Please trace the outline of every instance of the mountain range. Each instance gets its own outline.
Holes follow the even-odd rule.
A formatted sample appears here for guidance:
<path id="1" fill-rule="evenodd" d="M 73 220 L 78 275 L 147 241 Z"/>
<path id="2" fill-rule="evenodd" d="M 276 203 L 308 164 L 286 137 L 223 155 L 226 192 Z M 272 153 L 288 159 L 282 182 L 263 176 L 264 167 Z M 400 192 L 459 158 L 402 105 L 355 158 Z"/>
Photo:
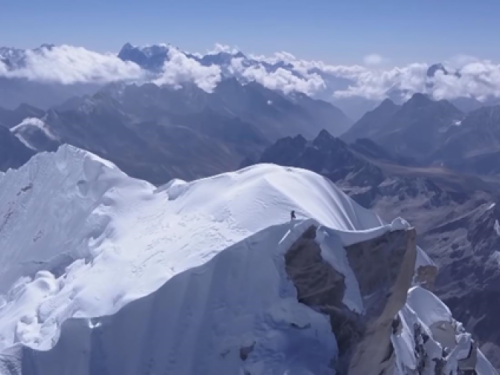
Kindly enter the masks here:
<path id="1" fill-rule="evenodd" d="M 174 88 L 152 84 L 136 85 L 110 84 L 93 95 L 72 99 L 46 112 L 23 105 L 12 111 L 6 110 L 0 111 L 0 120 L 30 148 L 37 151 L 54 151 L 59 144 L 67 143 L 88 150 L 113 161 L 131 175 L 160 184 L 174 178 L 193 179 L 236 168 L 244 158 L 255 156 L 270 143 L 283 136 L 302 134 L 310 138 L 315 137 L 323 127 L 338 135 L 346 130 L 351 122 L 340 110 L 328 103 L 299 93 L 289 96 L 268 89 L 254 82 L 242 84 L 232 77 L 220 82 L 211 94 L 192 84 L 186 84 L 179 88 Z M 23 117 L 35 118 L 40 121 L 29 121 L 12 126 Z"/>
<path id="2" fill-rule="evenodd" d="M 267 88 L 287 93 L 302 92 L 312 97 L 330 102 L 339 108 L 352 120 L 357 121 L 362 115 L 378 106 L 386 97 L 398 104 L 404 103 L 413 93 L 423 92 L 437 98 L 446 97 L 463 112 L 468 112 L 484 106 L 499 105 L 500 101 L 492 83 L 486 82 L 477 70 L 479 62 L 456 70 L 440 64 L 399 67 L 389 71 L 380 71 L 357 65 L 353 66 L 331 65 L 324 62 L 302 60 L 288 53 L 278 53 L 272 57 L 257 56 L 224 46 L 218 45 L 216 49 L 203 54 L 187 52 L 171 45 L 161 44 L 140 47 L 126 43 L 117 54 L 102 54 L 75 46 L 46 44 L 33 49 L 21 49 L 0 47 L 0 102 L 3 107 L 13 109 L 24 102 L 45 110 L 77 96 L 92 95 L 109 82 L 163 82 L 174 86 L 180 83 L 192 82 L 209 91 L 222 79 L 237 78 L 241 83 L 258 82 Z M 464 93 L 464 87 L 477 89 L 477 93 L 470 91 Z M 461 79 L 475 81 L 461 83 Z"/>
<path id="3" fill-rule="evenodd" d="M 334 87 L 352 87 L 353 81 L 318 68 L 300 69 L 299 62 L 264 60 L 231 50 L 202 55 L 186 53 L 167 45 L 135 47 L 127 43 L 116 57 L 122 69 L 141 70 L 141 79 L 61 84 L 11 76 L 0 92 L 0 146 L 0 220 L 0 245 L 23 253 L 1 253 L 0 332 L 0 370 L 10 374 L 64 373 L 65 364 L 80 361 L 82 374 L 175 372 L 200 373 L 205 363 L 210 373 L 257 373 L 267 366 L 283 373 L 292 365 L 313 373 L 345 373 L 404 374 L 458 374 L 473 362 L 478 374 L 496 374 L 486 359 L 500 369 L 500 330 L 496 328 L 500 278 L 497 248 L 500 244 L 499 188 L 500 184 L 500 108 L 492 97 L 482 102 L 471 96 L 442 101 L 395 86 L 383 101 L 366 98 L 332 98 Z M 45 46 L 33 51 L 0 49 L 2 63 L 10 73 L 29 67 L 32 54 L 45 55 L 57 52 L 57 46 Z M 132 344 L 115 350 L 113 337 L 122 331 L 127 338 L 137 335 L 124 323 L 144 318 L 144 310 L 151 311 L 153 325 L 143 324 L 138 330 L 150 352 L 140 354 Z M 330 83 L 322 92 L 304 92 L 268 82 L 278 74 L 290 81 L 319 78 Z M 117 289 L 94 290 L 84 275 L 95 272 L 105 285 L 123 265 L 127 278 Z M 426 68 L 426 87 L 430 90 L 441 75 L 458 80 L 463 73 L 438 64 Z M 203 322 L 218 327 L 213 333 L 192 324 L 199 311 L 211 311 Z M 199 297 L 207 306 L 177 297 L 179 288 Z M 244 301 L 228 285 L 232 282 L 251 297 Z M 272 267 L 277 256 L 285 259 L 277 274 Z M 177 323 L 190 331 L 184 345 Z M 161 314 L 180 315 L 165 326 Z M 319 290 L 312 269 L 330 293 Z M 259 335 L 268 329 L 285 341 Z M 191 68 L 175 72 L 188 58 Z M 301 219 L 287 222 L 292 209 Z M 335 104 L 343 102 L 354 120 Z M 150 334 L 160 325 L 165 336 Z M 169 347 L 166 355 L 156 353 L 158 347 Z M 251 292 L 271 286 L 269 294 Z M 172 307 L 161 305 L 163 300 L 174 300 Z M 95 292 L 105 303 L 94 304 Z M 40 203 L 49 214 L 40 217 Z M 287 284 L 285 303 L 280 288 Z M 175 330 L 172 341 L 162 339 Z M 188 354 L 179 355 L 178 343 Z M 72 354 L 65 357 L 66 342 Z M 206 352 L 201 363 L 194 359 Z M 228 329 L 218 325 L 227 319 Z M 30 294 L 35 305 L 26 304 Z M 311 345 L 311 351 L 296 350 Z"/>
<path id="4" fill-rule="evenodd" d="M 500 106 L 482 107 L 466 114 L 459 110 L 448 101 L 435 101 L 422 94 L 416 94 L 400 107 L 387 99 L 379 107 L 367 113 L 340 137 L 349 143 L 357 139 L 368 138 L 379 144 L 385 149 L 414 159 L 423 165 L 444 166 L 461 172 L 485 175 L 493 175 L 499 172 L 497 160 L 500 150 Z"/>

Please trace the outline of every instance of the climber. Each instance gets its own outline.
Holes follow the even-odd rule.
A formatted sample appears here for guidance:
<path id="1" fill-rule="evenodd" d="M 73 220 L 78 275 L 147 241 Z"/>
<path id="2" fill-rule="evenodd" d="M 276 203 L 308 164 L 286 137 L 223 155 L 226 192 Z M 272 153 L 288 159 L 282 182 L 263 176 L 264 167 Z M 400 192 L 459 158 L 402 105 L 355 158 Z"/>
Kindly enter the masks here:
<path id="1" fill-rule="evenodd" d="M 293 209 L 291 212 L 291 220 L 297 219 L 296 218 L 295 212 Z"/>

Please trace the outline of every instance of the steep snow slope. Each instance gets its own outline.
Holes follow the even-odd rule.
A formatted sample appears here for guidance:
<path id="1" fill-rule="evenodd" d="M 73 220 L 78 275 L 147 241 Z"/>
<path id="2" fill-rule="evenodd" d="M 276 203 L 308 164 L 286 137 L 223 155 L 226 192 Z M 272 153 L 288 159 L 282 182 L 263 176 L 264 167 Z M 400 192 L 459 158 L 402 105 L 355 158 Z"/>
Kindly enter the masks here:
<path id="1" fill-rule="evenodd" d="M 353 311 L 363 311 L 363 303 L 342 254 L 344 246 L 379 236 L 388 231 L 405 229 L 408 225 L 401 219 L 387 226 L 375 214 L 358 206 L 325 178 L 308 171 L 271 165 L 261 165 L 189 183 L 176 180 L 158 189 L 148 183 L 129 178 L 112 164 L 86 152 L 64 145 L 54 154 L 39 154 L 19 170 L 7 172 L 0 181 L 0 370 L 8 374 L 21 366 L 22 374 L 100 374 L 98 366 L 105 366 L 110 373 L 146 374 L 151 369 L 167 369 L 173 373 L 233 374 L 241 370 L 243 357 L 248 359 L 243 366 L 252 373 L 283 373 L 291 369 L 313 374 L 332 373 L 328 363 L 336 356 L 336 342 L 325 316 L 298 303 L 295 290 L 282 269 L 283 253 L 312 221 L 326 227 L 320 233 L 338 238 L 337 246 L 321 255 L 329 262 L 342 265 L 347 279 L 347 291 L 344 301 Z M 290 210 L 295 210 L 300 220 L 290 223 Z M 22 347 L 49 351 L 43 356 Z M 429 263 L 422 251 L 418 262 Z M 303 330 L 289 327 L 308 327 Z"/>
<path id="2" fill-rule="evenodd" d="M 42 373 L 61 374 L 61 367 L 73 368 L 73 375 L 109 373 L 127 375 L 155 373 L 178 374 L 237 374 L 242 367 L 251 374 L 282 374 L 292 370 L 307 374 L 330 374 L 329 364 L 337 353 L 337 344 L 331 331 L 327 317 L 297 302 L 296 293 L 292 283 L 286 279 L 283 254 L 301 232 L 300 227 L 293 231 L 288 223 L 270 227 L 222 251 L 200 268 L 192 268 L 175 276 L 155 293 L 131 303 L 111 317 L 95 319 L 89 324 L 84 320 L 71 320 L 63 328 L 63 334 L 57 346 L 45 356 L 34 356 L 28 351 L 24 356 L 22 366 L 23 374 L 32 374 L 31 368 L 42 369 Z M 67 353 L 68 343 L 77 348 L 86 347 L 92 350 Z M 278 245 L 274 248 L 261 246 L 266 243 Z M 85 366 L 71 366 L 83 362 Z M 293 327 L 309 327 L 301 330 Z"/>
<path id="3" fill-rule="evenodd" d="M 367 229 L 383 224 L 378 217 L 355 204 L 326 179 L 307 171 L 287 169 L 271 165 L 263 165 L 190 183 L 178 181 L 157 191 L 149 183 L 129 178 L 113 165 L 89 153 L 65 145 L 56 154 L 41 154 L 34 157 L 32 162 L 18 171 L 9 171 L 0 182 L 0 200 L 3 204 L 0 213 L 0 291 L 4 293 L 11 291 L 0 314 L 14 320 L 6 328 L 4 319 L 0 320 L 3 347 L 14 342 L 13 324 L 19 320 L 32 322 L 24 327 L 32 333 L 25 337 L 22 333 L 18 340 L 33 347 L 47 348 L 60 320 L 72 316 L 99 316 L 116 312 L 127 302 L 152 292 L 174 275 L 204 263 L 218 252 L 248 236 L 270 226 L 289 221 L 290 210 L 295 210 L 299 217 L 313 217 L 327 226 L 344 230 Z M 11 312 L 19 308 L 21 296 L 31 307 L 30 317 L 20 316 L 27 313 L 24 301 L 18 315 Z M 32 332 L 43 328 L 45 334 Z M 17 330 L 26 330 L 17 323 Z M 64 273 L 64 278 L 55 279 Z M 23 277 L 35 276 L 32 280 Z"/>

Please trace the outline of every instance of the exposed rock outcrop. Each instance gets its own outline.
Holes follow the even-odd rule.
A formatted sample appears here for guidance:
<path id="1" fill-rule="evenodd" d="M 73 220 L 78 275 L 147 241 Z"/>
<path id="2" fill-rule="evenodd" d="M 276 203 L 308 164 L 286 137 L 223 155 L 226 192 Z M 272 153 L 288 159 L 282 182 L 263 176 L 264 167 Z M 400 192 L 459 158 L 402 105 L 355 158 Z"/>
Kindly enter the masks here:
<path id="1" fill-rule="evenodd" d="M 341 233 L 333 232 L 312 224 L 291 246 L 285 256 L 286 272 L 296 288 L 298 301 L 328 316 L 331 328 L 337 340 L 338 354 L 333 366 L 337 374 L 362 375 L 434 375 L 497 374 L 479 351 L 477 343 L 461 324 L 455 320 L 447 306 L 431 293 L 438 269 L 433 265 L 420 263 L 416 240 L 416 232 L 413 228 L 389 230 L 378 234 L 369 234 L 360 242 L 352 244 L 352 238 Z M 358 295 L 361 302 L 361 307 L 355 303 Z"/>
<path id="2" fill-rule="evenodd" d="M 403 217 L 414 226 L 419 234 L 418 243 L 440 269 L 427 265 L 421 266 L 418 261 L 414 279 L 415 284 L 434 292 L 451 308 L 455 317 L 476 337 L 482 351 L 496 367 L 500 369 L 500 334 L 495 320 L 500 313 L 500 277 L 499 261 L 500 231 L 500 210 L 497 183 L 493 180 L 484 181 L 474 176 L 460 175 L 442 168 L 425 168 L 393 158 L 391 153 L 370 141 L 355 145 L 345 143 L 322 133 L 315 142 L 309 142 L 301 137 L 282 139 L 266 150 L 258 161 L 305 168 L 319 173 L 333 181 L 358 203 L 377 212 L 384 220 L 390 221 L 397 217 Z"/>
<path id="3" fill-rule="evenodd" d="M 397 366 L 399 374 L 411 374 L 458 375 L 497 374 L 478 349 L 477 341 L 472 339 L 471 335 L 465 331 L 462 325 L 453 318 L 448 308 L 436 297 L 431 292 L 419 287 L 413 287 L 408 294 L 408 302 L 399 314 L 402 323 L 405 328 L 405 332 L 393 336 L 392 340 L 397 352 L 401 353 L 402 348 L 406 345 L 410 345 L 413 350 L 411 357 L 399 362 Z"/>
<path id="4" fill-rule="evenodd" d="M 355 312 L 349 309 L 344 302 L 346 291 L 346 277 L 331 264 L 324 260 L 321 254 L 323 245 L 316 237 L 317 227 L 311 226 L 291 247 L 285 256 L 286 270 L 297 289 L 299 301 L 328 315 L 338 343 L 339 353 L 336 369 L 339 374 L 391 374 L 394 367 L 393 349 L 391 339 L 394 318 L 405 303 L 408 290 L 411 287 L 416 258 L 415 230 L 387 232 L 380 237 L 346 247 L 348 261 L 358 282 L 365 312 Z"/>
<path id="5" fill-rule="evenodd" d="M 415 279 L 416 283 L 428 290 L 433 291 L 435 282 L 438 272 L 438 268 L 433 265 L 421 265 L 416 270 Z"/>
<path id="6" fill-rule="evenodd" d="M 379 238 L 349 246 L 346 250 L 350 264 L 354 271 L 359 284 L 365 307 L 366 330 L 361 340 L 356 347 L 349 368 L 349 374 L 355 375 L 370 374 L 391 374 L 393 370 L 393 362 L 391 361 L 393 350 L 390 338 L 393 319 L 406 302 L 407 294 L 412 282 L 416 259 L 416 234 L 414 228 L 407 231 L 389 232 Z"/>

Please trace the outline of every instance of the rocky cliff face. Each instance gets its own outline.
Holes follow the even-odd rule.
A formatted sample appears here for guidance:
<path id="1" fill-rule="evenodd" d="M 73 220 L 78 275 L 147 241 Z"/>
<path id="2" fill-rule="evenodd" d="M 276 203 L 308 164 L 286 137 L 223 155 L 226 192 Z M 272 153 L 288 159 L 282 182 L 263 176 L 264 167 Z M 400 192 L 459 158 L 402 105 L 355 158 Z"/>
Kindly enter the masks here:
<path id="1" fill-rule="evenodd" d="M 348 246 L 345 251 L 359 288 L 364 306 L 363 311 L 353 311 L 343 302 L 346 294 L 346 277 L 321 257 L 322 248 L 327 246 L 326 242 L 321 243 L 316 237 L 317 227 L 310 227 L 293 245 L 285 256 L 287 273 L 297 288 L 299 301 L 328 315 L 339 346 L 339 357 L 336 363 L 336 371 L 340 374 L 393 374 L 395 359 L 391 338 L 393 321 L 401 308 L 405 305 L 407 293 L 411 286 L 416 262 L 415 230 L 388 232 L 377 238 Z"/>
<path id="2" fill-rule="evenodd" d="M 362 299 L 362 310 L 355 310 L 345 301 L 351 298 L 348 289 L 353 287 L 353 283 L 341 265 L 326 261 L 323 254 L 330 252 L 331 240 L 325 240 L 325 234 L 315 226 L 311 226 L 293 244 L 285 255 L 286 271 L 296 288 L 299 302 L 327 315 L 338 345 L 338 357 L 333 366 L 337 374 L 363 375 L 398 374 L 433 374 L 438 375 L 495 373 L 478 350 L 477 344 L 458 322 L 454 320 L 446 306 L 428 290 L 432 287 L 438 269 L 432 265 L 418 265 L 417 260 L 416 233 L 414 229 L 389 231 L 377 237 L 344 247 L 346 256 Z M 423 284 L 420 286 L 412 286 L 415 282 Z"/>
<path id="3" fill-rule="evenodd" d="M 5 171 L 10 168 L 18 168 L 29 160 L 34 153 L 35 152 L 26 146 L 10 132 L 11 131 L 0 124 L 0 171 Z"/>
<path id="4" fill-rule="evenodd" d="M 307 142 L 296 137 L 280 140 L 263 154 L 261 161 L 272 162 L 289 166 L 298 166 L 316 171 L 329 178 L 342 188 L 348 195 L 363 206 L 372 209 L 387 221 L 402 216 L 414 225 L 418 233 L 418 244 L 424 248 L 441 269 L 438 274 L 435 268 L 421 267 L 417 272 L 421 285 L 433 290 L 450 307 L 454 314 L 477 339 L 477 343 L 495 365 L 500 369 L 500 337 L 494 321 L 500 312 L 499 306 L 492 301 L 498 301 L 500 281 L 497 250 L 500 245 L 500 223 L 500 212 L 497 206 L 498 199 L 495 186 L 464 176 L 459 176 L 450 172 L 401 165 L 397 166 L 391 156 L 354 146 L 323 134 L 320 141 Z M 310 155 L 320 155 L 313 159 Z"/>

